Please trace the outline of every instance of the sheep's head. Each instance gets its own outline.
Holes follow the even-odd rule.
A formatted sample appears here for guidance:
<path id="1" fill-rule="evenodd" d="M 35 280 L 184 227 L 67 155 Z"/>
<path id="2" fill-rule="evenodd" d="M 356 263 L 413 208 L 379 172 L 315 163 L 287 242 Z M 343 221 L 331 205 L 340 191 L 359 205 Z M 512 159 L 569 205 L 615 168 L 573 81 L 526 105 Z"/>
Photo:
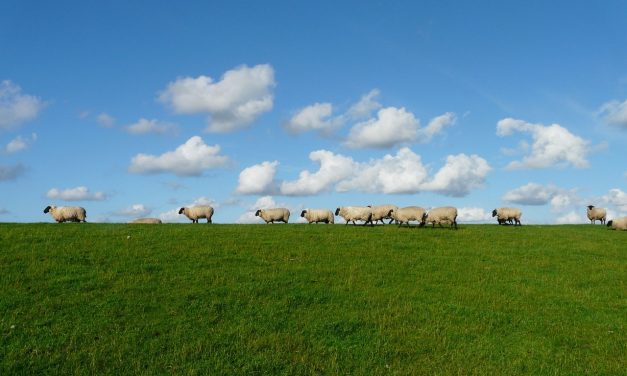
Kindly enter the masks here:
<path id="1" fill-rule="evenodd" d="M 595 207 L 593 205 L 589 205 L 588 207 L 587 205 L 588 210 L 591 210 Z"/>
<path id="2" fill-rule="evenodd" d="M 46 213 L 47 213 L 56 208 L 55 206 L 50 206 L 50 205 L 46 207 L 43 212 Z"/>
<path id="3" fill-rule="evenodd" d="M 185 209 L 183 206 L 178 212 L 178 214 L 183 214 L 185 210 Z"/>
<path id="4" fill-rule="evenodd" d="M 260 216 L 261 212 L 261 209 L 258 209 L 255 214 L 255 216 Z"/>
<path id="5" fill-rule="evenodd" d="M 393 215 L 394 209 L 390 209 L 388 213 L 387 214 L 388 217 L 391 217 Z"/>
<path id="6" fill-rule="evenodd" d="M 340 210 L 339 206 L 338 209 L 337 207 L 335 213 L 336 217 L 338 214 L 339 216 Z"/>
<path id="7" fill-rule="evenodd" d="M 611 220 L 607 222 L 607 227 L 611 227 L 613 223 L 613 220 Z"/>
<path id="8" fill-rule="evenodd" d="M 497 215 L 497 211 L 495 208 L 492 212 L 492 217 L 495 217 Z"/>
<path id="9" fill-rule="evenodd" d="M 303 210 L 300 215 L 300 217 L 304 217 L 307 212 L 307 210 Z"/>

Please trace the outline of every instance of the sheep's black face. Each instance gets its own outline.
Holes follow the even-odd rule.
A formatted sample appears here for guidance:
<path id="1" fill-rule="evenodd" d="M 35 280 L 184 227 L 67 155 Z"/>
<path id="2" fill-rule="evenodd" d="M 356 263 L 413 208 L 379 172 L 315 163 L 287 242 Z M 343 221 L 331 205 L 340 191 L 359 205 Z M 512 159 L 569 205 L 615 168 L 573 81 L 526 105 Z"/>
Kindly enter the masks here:
<path id="1" fill-rule="evenodd" d="M 394 209 L 393 209 L 389 210 L 389 211 L 387 215 L 389 217 L 391 217 L 394 211 Z"/>
<path id="2" fill-rule="evenodd" d="M 613 223 L 613 220 L 611 220 L 607 222 L 607 227 L 611 227 Z"/>
<path id="3" fill-rule="evenodd" d="M 592 205 L 590 205 L 586 207 L 590 210 L 591 210 L 595 207 Z"/>
<path id="4" fill-rule="evenodd" d="M 336 216 L 339 215 L 340 210 L 339 206 L 338 208 L 336 208 L 335 214 Z"/>
<path id="5" fill-rule="evenodd" d="M 180 208 L 179 212 L 177 213 L 179 214 L 183 214 L 185 208 Z"/>
<path id="6" fill-rule="evenodd" d="M 300 215 L 302 217 L 304 217 L 307 212 L 307 210 L 303 210 Z"/>
<path id="7" fill-rule="evenodd" d="M 261 212 L 261 210 L 257 210 L 255 214 L 255 216 L 259 216 Z"/>
<path id="8" fill-rule="evenodd" d="M 51 207 L 52 206 L 47 206 L 44 210 L 44 211 L 42 212 L 47 213 L 50 211 Z"/>
<path id="9" fill-rule="evenodd" d="M 495 217 L 497 215 L 497 211 L 495 208 L 492 212 L 492 217 Z"/>

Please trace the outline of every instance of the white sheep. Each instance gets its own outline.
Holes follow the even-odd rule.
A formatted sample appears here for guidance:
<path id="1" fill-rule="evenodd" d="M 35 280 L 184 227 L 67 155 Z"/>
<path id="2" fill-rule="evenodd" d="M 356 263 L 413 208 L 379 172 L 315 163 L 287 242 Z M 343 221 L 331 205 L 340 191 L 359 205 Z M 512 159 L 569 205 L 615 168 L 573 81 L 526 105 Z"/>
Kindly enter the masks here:
<path id="1" fill-rule="evenodd" d="M 306 209 L 301 212 L 301 217 L 305 218 L 309 223 L 316 223 L 323 222 L 329 224 L 334 224 L 334 216 L 330 209 Z"/>
<path id="2" fill-rule="evenodd" d="M 255 214 L 255 216 L 260 216 L 266 223 L 273 223 L 276 221 L 281 221 L 285 223 L 288 223 L 290 212 L 287 208 L 273 208 L 271 209 L 258 209 Z"/>
<path id="3" fill-rule="evenodd" d="M 391 224 L 394 219 L 390 215 L 390 211 L 399 208 L 394 205 L 383 205 L 371 206 L 369 205 L 372 211 L 372 216 L 371 220 L 374 224 L 380 221 L 385 225 L 384 219 L 390 219 L 389 224 Z"/>
<path id="4" fill-rule="evenodd" d="M 498 224 L 502 224 L 506 222 L 511 224 L 513 220 L 515 225 L 521 225 L 521 221 L 520 221 L 522 213 L 520 209 L 516 208 L 500 208 L 492 210 L 492 217 L 497 217 Z"/>
<path id="5" fill-rule="evenodd" d="M 590 206 L 587 206 L 587 216 L 588 218 L 591 222 L 591 224 L 594 224 L 596 220 L 600 220 L 602 224 L 605 224 L 606 220 L 606 210 L 602 208 L 596 208 L 592 205 L 588 205 Z"/>
<path id="6" fill-rule="evenodd" d="M 139 218 L 129 222 L 131 224 L 160 224 L 162 223 L 161 219 L 157 218 Z"/>
<path id="7" fill-rule="evenodd" d="M 426 215 L 426 210 L 423 208 L 415 206 L 391 209 L 388 215 L 392 218 L 399 223 L 400 227 L 403 223 L 407 223 L 408 228 L 411 221 L 419 221 L 421 226 L 423 226 Z"/>
<path id="8" fill-rule="evenodd" d="M 178 214 L 184 214 L 194 223 L 200 223 L 197 221 L 201 218 L 206 218 L 208 223 L 212 223 L 212 217 L 214 213 L 214 209 L 210 206 L 196 206 L 192 207 L 184 207 L 180 208 Z"/>
<path id="9" fill-rule="evenodd" d="M 43 212 L 46 213 L 50 213 L 56 222 L 60 223 L 68 221 L 75 222 L 86 222 L 86 211 L 84 208 L 76 206 L 57 207 L 55 206 L 47 206 Z"/>
<path id="10" fill-rule="evenodd" d="M 355 226 L 357 221 L 364 221 L 364 225 L 371 223 L 373 226 L 372 219 L 372 211 L 370 207 L 350 207 L 340 207 L 336 208 L 335 215 L 339 215 L 343 217 L 346 222 L 346 226 L 351 220 Z"/>
<path id="11" fill-rule="evenodd" d="M 607 227 L 614 230 L 623 230 L 627 231 L 627 217 L 622 217 L 620 218 L 616 218 L 611 220 L 607 222 Z"/>
<path id="12" fill-rule="evenodd" d="M 456 220 L 458 213 L 457 209 L 453 207 L 438 207 L 430 210 L 427 214 L 424 221 L 426 223 L 432 223 L 434 228 L 436 222 L 441 226 L 443 222 L 449 223 L 457 229 L 457 224 Z"/>

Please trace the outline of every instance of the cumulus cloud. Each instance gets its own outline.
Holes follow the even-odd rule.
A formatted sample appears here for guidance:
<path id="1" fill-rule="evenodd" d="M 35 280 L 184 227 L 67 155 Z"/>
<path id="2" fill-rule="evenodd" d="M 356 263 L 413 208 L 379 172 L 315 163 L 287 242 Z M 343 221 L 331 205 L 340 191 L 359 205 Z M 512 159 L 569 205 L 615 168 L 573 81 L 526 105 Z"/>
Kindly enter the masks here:
<path id="1" fill-rule="evenodd" d="M 486 178 L 491 169 L 487 161 L 477 155 L 470 155 L 460 154 L 458 155 L 449 155 L 446 160 L 446 164 L 436 173 L 432 180 L 424 184 L 424 189 L 437 192 L 448 196 L 459 197 L 465 196 L 473 189 L 483 186 Z"/>
<path id="2" fill-rule="evenodd" d="M 169 172 L 181 176 L 200 176 L 204 170 L 225 166 L 229 161 L 228 157 L 219 155 L 220 149 L 219 145 L 210 146 L 206 145 L 202 138 L 198 136 L 193 136 L 182 145 L 173 150 L 158 156 L 143 154 L 139 154 L 132 158 L 131 164 L 128 171 L 132 173 L 148 174 Z"/>
<path id="3" fill-rule="evenodd" d="M 0 129 L 6 130 L 15 128 L 26 122 L 35 119 L 45 105 L 40 98 L 22 93 L 22 89 L 10 81 L 6 80 L 0 83 Z"/>
<path id="4" fill-rule="evenodd" d="M 21 163 L 16 165 L 0 165 L 0 182 L 5 181 L 9 181 L 14 180 L 25 173 L 26 169 Z"/>
<path id="5" fill-rule="evenodd" d="M 380 91 L 377 89 L 373 89 L 368 93 L 361 98 L 360 101 L 351 106 L 347 112 L 347 116 L 354 119 L 361 119 L 368 118 L 375 111 L 381 108 L 383 106 L 375 99 L 380 95 Z"/>
<path id="6" fill-rule="evenodd" d="M 315 151 L 310 154 L 310 159 L 320 162 L 320 167 L 318 171 L 312 172 L 306 170 L 301 172 L 298 179 L 294 181 L 284 181 L 281 185 L 281 193 L 285 195 L 313 195 L 323 191 L 331 190 L 335 186 L 336 191 L 343 192 L 353 190 L 365 192 L 393 194 L 410 193 L 415 193 L 423 191 L 433 191 L 446 195 L 458 197 L 467 195 L 470 190 L 482 186 L 491 168 L 485 160 L 475 155 L 467 156 L 463 154 L 449 156 L 445 165 L 430 180 L 426 167 L 422 164 L 421 157 L 408 148 L 402 148 L 394 155 L 388 154 L 381 158 L 361 163 L 355 161 L 351 158 L 324 150 Z"/>
<path id="7" fill-rule="evenodd" d="M 455 114 L 451 112 L 448 112 L 444 114 L 436 117 L 432 119 L 426 127 L 418 129 L 418 140 L 425 143 L 430 141 L 434 136 L 442 132 L 446 126 L 452 125 L 456 122 L 456 118 Z"/>
<path id="8" fill-rule="evenodd" d="M 492 217 L 491 212 L 487 211 L 482 208 L 474 207 L 463 207 L 458 209 L 458 217 L 457 221 L 462 222 L 474 222 L 478 223 L 483 222 L 492 222 Z"/>
<path id="9" fill-rule="evenodd" d="M 103 112 L 98 115 L 97 114 L 96 120 L 100 125 L 106 128 L 111 128 L 115 126 L 116 120 L 114 117 L 104 112 Z"/>
<path id="10" fill-rule="evenodd" d="M 246 168 L 240 172 L 238 185 L 235 191 L 240 194 L 271 194 L 277 190 L 277 186 L 274 180 L 276 169 L 279 164 L 278 161 L 269 162 L 269 160 Z"/>
<path id="11" fill-rule="evenodd" d="M 590 151 L 589 142 L 573 134 L 563 127 L 558 124 L 554 124 L 547 126 L 540 124 L 533 124 L 520 120 L 509 118 L 500 120 L 497 124 L 497 136 L 507 136 L 511 135 L 515 132 L 526 132 L 532 135 L 533 142 L 530 147 L 530 151 L 525 155 L 521 161 L 513 161 L 508 164 L 507 169 L 517 169 L 528 168 L 532 169 L 553 167 L 554 166 L 572 166 L 578 168 L 585 168 L 589 166 L 586 156 Z"/>
<path id="12" fill-rule="evenodd" d="M 287 122 L 284 124 L 284 128 L 291 133 L 298 134 L 310 131 L 317 131 L 324 135 L 328 135 L 340 125 L 343 123 L 340 117 L 331 117 L 333 110 L 333 106 L 329 103 L 316 103 L 300 110 Z"/>
<path id="13" fill-rule="evenodd" d="M 372 118 L 366 121 L 358 123 L 352 127 L 346 140 L 345 145 L 351 148 L 387 148 L 404 143 L 412 142 L 417 138 L 419 122 L 412 113 L 407 111 L 403 108 L 388 107 L 379 110 L 376 118 Z"/>
<path id="14" fill-rule="evenodd" d="M 164 122 L 159 121 L 155 119 L 148 120 L 144 118 L 140 118 L 136 123 L 131 124 L 126 127 L 127 132 L 136 135 L 151 134 L 149 133 L 158 134 L 175 133 L 177 128 L 175 124 Z"/>
<path id="15" fill-rule="evenodd" d="M 24 138 L 19 136 L 12 140 L 4 147 L 0 149 L 3 154 L 14 154 L 24 150 L 28 148 L 31 144 L 35 142 L 37 138 L 37 134 L 33 132 L 30 138 Z"/>
<path id="16" fill-rule="evenodd" d="M 135 218 L 144 217 L 148 215 L 152 212 L 151 208 L 147 207 L 143 204 L 134 204 L 130 206 L 119 210 L 115 214 L 119 216 L 131 217 Z"/>
<path id="17" fill-rule="evenodd" d="M 627 130 L 627 100 L 620 102 L 615 100 L 606 103 L 602 105 L 599 111 L 599 114 L 604 117 L 605 122 L 608 124 L 617 126 Z"/>
<path id="18" fill-rule="evenodd" d="M 320 163 L 320 167 L 318 171 L 313 173 L 309 171 L 305 170 L 300 173 L 298 179 L 294 181 L 286 181 L 281 184 L 280 190 L 282 194 L 298 196 L 301 195 L 313 195 L 326 190 L 329 190 L 332 185 L 350 176 L 356 167 L 355 162 L 350 158 L 324 150 L 318 150 L 310 153 L 309 157 L 312 161 Z"/>
<path id="19" fill-rule="evenodd" d="M 586 223 L 588 220 L 584 211 L 577 212 L 573 210 L 557 217 L 555 221 L 556 224 L 577 224 Z"/>
<path id="20" fill-rule="evenodd" d="M 79 186 L 79 187 L 64 189 L 52 188 L 47 192 L 46 196 L 51 199 L 57 199 L 67 201 L 101 201 L 107 199 L 107 195 L 103 192 L 90 192 L 88 188 L 84 186 Z"/>
<path id="21" fill-rule="evenodd" d="M 250 67 L 244 65 L 225 72 L 220 81 L 216 82 L 210 77 L 202 75 L 196 78 L 190 77 L 180 78 L 173 82 L 169 83 L 166 89 L 160 93 L 159 100 L 173 109 L 176 113 L 187 114 L 208 113 L 210 118 L 207 130 L 213 132 L 228 132 L 248 126 L 262 114 L 273 109 L 273 98 L 272 89 L 275 85 L 273 67 L 267 64 Z"/>
<path id="22" fill-rule="evenodd" d="M 536 205 L 536 206 L 549 204 L 547 203 L 563 190 L 553 185 L 545 186 L 535 183 L 529 183 L 521 187 L 508 191 L 503 197 L 503 201 L 525 205 Z"/>
<path id="23" fill-rule="evenodd" d="M 426 169 L 421 162 L 421 157 L 413 152 L 408 148 L 403 148 L 398 151 L 396 155 L 386 155 L 380 159 L 375 159 L 368 162 L 354 165 L 353 175 L 349 178 L 342 181 L 337 184 L 337 190 L 341 192 L 345 191 L 354 190 L 369 192 L 379 192 L 388 194 L 399 193 L 414 193 L 420 191 L 426 179 L 428 174 Z"/>
<path id="24" fill-rule="evenodd" d="M 618 188 L 614 188 L 609 190 L 607 194 L 601 197 L 600 201 L 607 205 L 612 205 L 618 208 L 622 212 L 627 212 L 627 193 Z"/>

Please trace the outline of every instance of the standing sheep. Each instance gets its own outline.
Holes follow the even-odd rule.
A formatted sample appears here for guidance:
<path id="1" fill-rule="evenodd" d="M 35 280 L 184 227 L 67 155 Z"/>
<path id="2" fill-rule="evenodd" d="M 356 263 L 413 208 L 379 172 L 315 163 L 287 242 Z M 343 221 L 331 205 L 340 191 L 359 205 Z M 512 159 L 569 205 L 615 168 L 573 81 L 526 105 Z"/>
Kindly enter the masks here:
<path id="1" fill-rule="evenodd" d="M 335 215 L 338 215 L 344 218 L 346 222 L 346 226 L 351 220 L 355 226 L 357 221 L 364 221 L 364 226 L 370 223 L 373 225 L 372 220 L 372 211 L 370 207 L 348 207 L 340 207 L 336 208 Z"/>
<path id="2" fill-rule="evenodd" d="M 178 214 L 184 214 L 194 223 L 199 223 L 199 218 L 206 218 L 208 223 L 212 223 L 212 217 L 214 213 L 214 209 L 210 206 L 195 206 L 193 207 L 184 207 L 180 208 Z"/>
<path id="3" fill-rule="evenodd" d="M 457 224 L 456 220 L 458 213 L 457 209 L 453 207 L 438 207 L 430 210 L 427 214 L 424 221 L 426 223 L 432 223 L 434 228 L 436 222 L 441 226 L 443 222 L 451 223 L 451 227 L 457 228 Z"/>
<path id="4" fill-rule="evenodd" d="M 410 226 L 410 221 L 420 221 L 420 226 L 423 227 L 426 214 L 426 210 L 423 208 L 415 206 L 408 206 L 410 207 L 397 208 L 390 210 L 388 215 L 401 225 L 406 222 L 408 227 Z"/>
<path id="5" fill-rule="evenodd" d="M 57 207 L 55 206 L 47 206 L 43 212 L 46 213 L 50 213 L 57 223 L 60 223 L 68 221 L 73 222 L 86 222 L 86 211 L 84 208 L 76 206 Z"/>
<path id="6" fill-rule="evenodd" d="M 372 217 L 371 221 L 374 223 L 381 221 L 385 225 L 384 219 L 390 219 L 389 224 L 394 220 L 389 214 L 391 210 L 398 209 L 398 207 L 394 205 L 385 205 L 371 206 L 369 205 L 372 211 Z"/>
<path id="7" fill-rule="evenodd" d="M 592 205 L 588 205 L 590 206 L 587 206 L 587 216 L 588 218 L 591 222 L 591 224 L 594 224 L 596 220 L 600 220 L 601 224 L 605 224 L 606 220 L 606 210 L 602 208 L 596 208 Z"/>
<path id="8" fill-rule="evenodd" d="M 160 224 L 162 223 L 161 219 L 157 218 L 138 218 L 128 223 L 133 224 Z"/>
<path id="9" fill-rule="evenodd" d="M 607 227 L 614 230 L 623 230 L 627 231 L 627 217 L 622 217 L 620 218 L 616 218 L 611 220 L 607 222 Z"/>
<path id="10" fill-rule="evenodd" d="M 309 223 L 316 223 L 323 222 L 329 224 L 334 224 L 334 218 L 333 214 L 331 210 L 325 209 L 306 209 L 301 212 L 301 217 L 305 218 Z"/>
<path id="11" fill-rule="evenodd" d="M 274 208 L 272 209 L 260 209 L 256 211 L 255 216 L 261 217 L 266 223 L 273 223 L 276 221 L 281 221 L 287 224 L 289 219 L 290 214 L 289 210 L 285 208 Z"/>
<path id="12" fill-rule="evenodd" d="M 500 208 L 492 210 L 492 217 L 497 217 L 498 224 L 509 223 L 515 220 L 514 225 L 521 225 L 520 219 L 522 214 L 521 210 L 517 208 Z"/>

